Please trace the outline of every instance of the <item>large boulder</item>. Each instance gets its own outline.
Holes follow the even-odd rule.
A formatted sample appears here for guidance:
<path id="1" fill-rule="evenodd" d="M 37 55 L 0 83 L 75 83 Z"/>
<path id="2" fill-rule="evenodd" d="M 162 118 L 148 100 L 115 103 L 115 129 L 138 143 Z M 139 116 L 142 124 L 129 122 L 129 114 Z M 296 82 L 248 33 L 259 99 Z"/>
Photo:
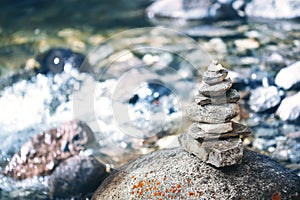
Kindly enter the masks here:
<path id="1" fill-rule="evenodd" d="M 268 157 L 249 150 L 245 149 L 242 164 L 219 169 L 200 161 L 197 157 L 185 151 L 180 147 L 176 148 L 161 150 L 143 156 L 124 166 L 114 174 L 109 176 L 100 186 L 94 194 L 92 200 L 123 199 L 200 199 L 295 199 L 299 199 L 300 195 L 300 177 L 283 167 L 278 163 Z"/>

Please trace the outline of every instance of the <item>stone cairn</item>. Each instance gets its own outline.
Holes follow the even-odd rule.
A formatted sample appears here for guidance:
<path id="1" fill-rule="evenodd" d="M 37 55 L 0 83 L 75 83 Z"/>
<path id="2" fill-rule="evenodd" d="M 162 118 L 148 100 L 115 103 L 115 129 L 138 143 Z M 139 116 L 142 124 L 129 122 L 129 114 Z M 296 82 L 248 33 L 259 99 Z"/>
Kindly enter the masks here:
<path id="1" fill-rule="evenodd" d="M 186 114 L 190 120 L 194 122 L 190 126 L 186 132 L 179 136 L 179 142 L 184 149 L 190 153 L 195 155 L 204 162 L 208 163 L 216 167 L 224 167 L 242 163 L 243 151 L 243 144 L 241 138 L 248 136 L 252 132 L 249 128 L 241 124 L 232 121 L 232 119 L 239 114 L 239 106 L 237 103 L 240 98 L 239 94 L 235 89 L 231 89 L 232 85 L 230 78 L 226 78 L 228 72 L 221 64 L 216 61 L 213 61 L 203 75 L 203 81 L 200 86 L 199 93 L 196 97 L 194 102 L 186 109 Z"/>

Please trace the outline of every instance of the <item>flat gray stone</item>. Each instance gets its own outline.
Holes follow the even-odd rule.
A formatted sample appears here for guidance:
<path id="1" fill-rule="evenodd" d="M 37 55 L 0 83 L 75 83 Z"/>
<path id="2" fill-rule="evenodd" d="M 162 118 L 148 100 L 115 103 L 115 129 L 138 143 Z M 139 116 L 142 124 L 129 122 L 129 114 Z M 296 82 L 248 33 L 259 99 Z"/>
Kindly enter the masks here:
<path id="1" fill-rule="evenodd" d="M 205 141 L 222 140 L 232 138 L 236 138 L 240 136 L 238 133 L 234 132 L 230 132 L 219 134 L 217 134 L 207 133 L 201 130 L 197 131 L 199 132 L 193 132 L 193 135 L 191 131 L 186 132 L 191 135 L 194 139 L 197 139 L 199 141 L 205 140 Z M 195 130 L 196 129 L 192 130 L 195 131 Z"/>
<path id="2" fill-rule="evenodd" d="M 232 82 L 230 78 L 228 78 L 223 81 L 223 82 L 217 84 L 211 85 L 205 84 L 207 83 L 202 83 L 199 89 L 199 92 L 205 96 L 209 97 L 213 97 L 222 95 L 226 93 L 232 86 Z"/>
<path id="3" fill-rule="evenodd" d="M 193 123 L 189 128 L 186 133 L 190 135 L 193 139 L 200 141 L 208 141 L 215 140 L 226 139 L 234 137 L 239 137 L 239 134 L 232 131 L 227 132 L 223 133 L 210 133 L 206 132 L 200 128 L 199 127 L 197 124 L 198 123 Z"/>
<path id="4" fill-rule="evenodd" d="M 230 103 L 218 105 L 214 105 L 210 104 L 203 106 L 197 104 L 197 103 L 193 103 L 189 106 L 188 106 L 185 112 L 186 116 L 192 121 L 207 123 L 221 123 L 228 122 L 233 118 L 238 115 L 240 110 L 239 105 L 234 103 Z"/>
<path id="5" fill-rule="evenodd" d="M 232 122 L 229 122 L 225 123 L 212 124 L 200 123 L 194 123 L 190 126 L 194 126 L 199 128 L 205 132 L 208 133 L 224 133 L 229 132 L 233 130 L 232 126 Z"/>
<path id="6" fill-rule="evenodd" d="M 226 139 L 235 137 L 239 137 L 244 138 L 248 136 L 252 133 L 250 129 L 248 127 L 241 124 L 236 123 L 232 122 L 233 126 L 232 127 L 233 129 L 234 130 L 221 133 L 215 132 L 208 133 L 201 129 L 199 126 L 200 123 L 193 123 L 189 128 L 186 132 L 196 140 L 202 141 L 215 140 Z"/>
<path id="7" fill-rule="evenodd" d="M 220 200 L 233 199 L 271 199 L 280 196 L 281 199 L 299 199 L 300 189 L 300 177 L 286 169 L 277 162 L 264 155 L 245 149 L 241 164 L 223 168 L 216 168 L 203 162 L 193 155 L 187 152 L 181 147 L 161 150 L 143 156 L 125 165 L 116 172 L 108 177 L 100 186 L 94 194 L 92 200 L 114 200 L 137 199 L 216 199 Z"/>
<path id="8" fill-rule="evenodd" d="M 204 72 L 202 77 L 204 82 L 207 84 L 212 85 L 219 83 L 223 81 L 224 81 L 224 80 L 228 74 L 228 71 L 225 69 L 219 72 L 214 72 L 206 71 Z"/>
<path id="9" fill-rule="evenodd" d="M 195 103 L 196 101 L 198 105 L 217 104 L 231 103 L 235 103 L 239 101 L 240 97 L 240 96 L 237 90 L 233 89 L 231 89 L 225 93 L 227 94 L 225 95 L 218 96 L 216 97 L 207 97 L 201 94 L 197 95 L 195 98 Z"/>

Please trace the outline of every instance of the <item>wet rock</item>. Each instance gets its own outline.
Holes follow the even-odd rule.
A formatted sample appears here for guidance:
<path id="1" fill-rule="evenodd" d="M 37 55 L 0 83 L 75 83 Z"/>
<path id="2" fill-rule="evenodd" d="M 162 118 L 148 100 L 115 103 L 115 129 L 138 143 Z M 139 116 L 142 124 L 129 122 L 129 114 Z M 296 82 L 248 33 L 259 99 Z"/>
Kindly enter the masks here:
<path id="1" fill-rule="evenodd" d="M 276 116 L 277 114 L 281 119 L 285 121 L 287 120 L 292 121 L 298 119 L 300 116 L 300 92 L 297 93 L 291 96 L 289 96 L 282 100 L 282 101 L 276 112 Z"/>
<path id="2" fill-rule="evenodd" d="M 44 74 L 50 73 L 55 74 L 60 73 L 64 71 L 68 71 L 72 68 L 77 69 L 83 71 L 90 71 L 90 68 L 87 61 L 83 61 L 85 60 L 85 56 L 84 55 L 80 53 L 74 52 L 68 49 L 59 48 L 55 48 L 47 51 L 38 56 L 37 59 L 41 66 L 37 71 Z"/>
<path id="3" fill-rule="evenodd" d="M 132 126 L 141 130 L 143 130 L 140 135 L 136 136 L 140 138 L 147 139 L 155 134 L 159 138 L 168 133 L 171 134 L 175 132 L 179 129 L 180 124 L 171 123 L 169 127 L 165 122 L 171 122 L 175 117 L 179 115 L 181 111 L 176 98 L 173 91 L 168 87 L 166 83 L 156 80 L 150 80 L 145 84 L 144 84 L 133 93 L 128 101 L 128 111 L 130 119 L 127 124 L 127 127 Z M 154 118 L 144 116 L 146 115 L 149 116 L 155 116 Z M 126 130 L 126 127 L 123 128 Z"/>
<path id="4" fill-rule="evenodd" d="M 19 152 L 14 155 L 3 171 L 4 175 L 12 177 L 19 180 L 29 178 L 35 176 L 43 176 L 48 175 L 63 161 L 68 158 L 79 154 L 81 150 L 85 149 L 85 145 L 95 140 L 92 130 L 83 122 L 75 120 L 68 122 L 57 128 L 51 129 L 40 133 L 35 136 L 29 141 L 24 144 L 21 148 Z"/>
<path id="5" fill-rule="evenodd" d="M 229 27 L 220 27 L 208 25 L 202 25 L 200 26 L 192 27 L 188 29 L 184 30 L 185 29 L 181 30 L 188 35 L 192 37 L 214 38 L 218 37 L 227 38 L 235 37 L 243 34 L 239 31 Z M 216 48 L 218 48 L 217 46 Z"/>
<path id="6" fill-rule="evenodd" d="M 251 91 L 251 93 L 249 101 L 250 107 L 253 111 L 258 112 L 262 112 L 266 111 L 275 107 L 279 104 L 281 100 L 282 92 L 275 87 L 276 86 L 270 86 L 268 87 L 259 87 L 256 89 Z"/>
<path id="7" fill-rule="evenodd" d="M 146 11 L 148 18 L 152 19 L 155 18 L 171 18 L 189 20 L 214 19 L 213 20 L 225 18 L 237 17 L 237 15 L 230 5 L 223 1 L 223 4 L 217 1 L 193 0 L 175 0 L 177 1 L 169 0 L 163 1 L 157 1 L 148 7 Z"/>
<path id="8" fill-rule="evenodd" d="M 300 3 L 299 1 L 289 0 L 263 0 L 265 1 L 257 0 L 252 0 L 251 2 L 247 4 L 245 8 L 245 12 L 248 17 L 264 18 L 275 19 L 290 19 L 300 17 Z"/>
<path id="9" fill-rule="evenodd" d="M 119 171 L 114 174 L 109 176 L 100 186 L 94 194 L 92 200 L 113 199 L 146 199 L 155 196 L 159 198 L 178 199 L 197 199 L 201 198 L 206 199 L 228 199 L 232 198 L 239 199 L 270 199 L 275 196 L 284 199 L 288 199 L 299 198 L 300 190 L 300 177 L 281 166 L 280 164 L 266 156 L 244 149 L 243 162 L 239 165 L 226 168 L 218 169 L 199 161 L 199 159 L 184 150 L 180 147 L 176 148 L 158 151 L 145 155 L 122 167 Z"/>
<path id="10" fill-rule="evenodd" d="M 234 41 L 234 43 L 239 50 L 242 51 L 249 49 L 257 49 L 259 46 L 259 42 L 253 39 L 248 39 L 249 38 L 245 39 L 238 39 Z"/>
<path id="11" fill-rule="evenodd" d="M 207 97 L 200 94 L 195 97 L 195 101 L 198 105 L 215 104 L 233 103 L 236 103 L 240 98 L 240 96 L 236 89 L 231 89 L 225 93 L 227 94 L 225 95 L 220 97 L 220 96 L 215 98 L 213 97 Z"/>
<path id="12" fill-rule="evenodd" d="M 293 87 L 294 86 L 299 86 L 300 82 L 300 75 L 299 77 L 300 71 L 300 61 L 297 62 L 284 68 L 280 70 L 276 76 L 275 81 L 276 85 L 283 88 L 287 90 Z"/>
<path id="13" fill-rule="evenodd" d="M 93 157 L 82 156 L 76 155 L 62 162 L 53 172 L 49 178 L 49 194 L 52 198 L 56 198 L 85 197 L 89 194 L 93 193 L 104 179 L 107 175 L 105 166 Z"/>
<path id="14" fill-rule="evenodd" d="M 204 107 L 195 103 L 190 106 L 189 106 L 185 112 L 189 119 L 193 121 L 201 122 L 206 123 L 222 123 L 230 121 L 233 118 L 239 114 L 239 110 L 240 110 L 238 105 L 234 103 L 229 103 L 221 105 L 215 105 L 211 104 L 207 105 Z"/>
<path id="15" fill-rule="evenodd" d="M 229 72 L 229 76 L 233 81 L 233 87 L 234 89 L 243 90 L 255 89 L 262 86 L 267 87 L 271 85 L 275 85 L 273 78 L 270 72 L 258 70 L 257 69 L 253 70 L 251 70 L 248 68 L 238 68 L 236 67 L 234 72 L 232 71 Z"/>

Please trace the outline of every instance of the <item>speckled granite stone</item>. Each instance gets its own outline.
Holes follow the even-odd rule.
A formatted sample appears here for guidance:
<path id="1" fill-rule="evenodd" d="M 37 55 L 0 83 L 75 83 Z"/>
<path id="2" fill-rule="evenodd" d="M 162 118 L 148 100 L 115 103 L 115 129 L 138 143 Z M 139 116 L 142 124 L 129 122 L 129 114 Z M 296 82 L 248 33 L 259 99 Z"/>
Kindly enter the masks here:
<path id="1" fill-rule="evenodd" d="M 109 176 L 100 186 L 94 194 L 92 200 L 115 200 L 119 199 L 123 200 L 134 199 L 162 199 L 166 200 L 171 199 L 217 199 L 221 200 L 230 199 L 250 199 L 269 200 L 278 197 L 282 199 L 300 199 L 300 177 L 283 167 L 278 163 L 268 157 L 246 149 L 244 150 L 243 161 L 240 165 L 231 166 L 219 169 L 200 161 L 197 157 L 187 152 L 180 147 L 157 151 L 143 156 L 124 166 L 114 174 Z"/>

